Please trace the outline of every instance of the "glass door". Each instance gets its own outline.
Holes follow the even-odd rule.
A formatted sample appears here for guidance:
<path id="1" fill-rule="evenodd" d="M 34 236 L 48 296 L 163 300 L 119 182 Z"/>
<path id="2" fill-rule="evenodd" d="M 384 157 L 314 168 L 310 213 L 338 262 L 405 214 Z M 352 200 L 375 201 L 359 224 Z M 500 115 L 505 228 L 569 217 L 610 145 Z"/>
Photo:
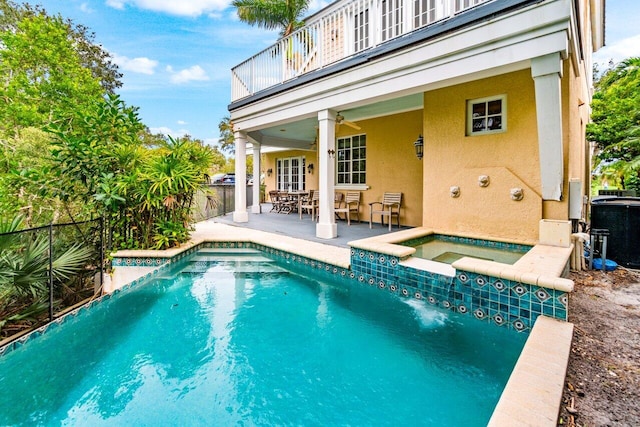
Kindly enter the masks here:
<path id="1" fill-rule="evenodd" d="M 294 191 L 305 190 L 305 157 L 290 157 L 277 159 L 277 168 L 276 183 L 278 191 Z"/>

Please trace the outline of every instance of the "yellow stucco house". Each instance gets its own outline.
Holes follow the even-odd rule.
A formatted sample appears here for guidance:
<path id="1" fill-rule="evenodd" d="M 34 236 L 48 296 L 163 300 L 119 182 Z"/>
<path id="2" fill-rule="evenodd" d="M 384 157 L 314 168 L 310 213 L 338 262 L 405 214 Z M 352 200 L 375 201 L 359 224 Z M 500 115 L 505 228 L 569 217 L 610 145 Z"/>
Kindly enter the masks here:
<path id="1" fill-rule="evenodd" d="M 265 175 L 267 190 L 320 190 L 320 213 L 315 235 L 329 239 L 337 236 L 333 199 L 335 191 L 360 190 L 364 206 L 360 218 L 369 219 L 368 202 L 380 200 L 384 192 L 403 192 L 402 225 L 428 227 L 439 232 L 521 242 L 537 242 L 541 219 L 566 220 L 584 218 L 584 200 L 589 188 L 589 147 L 585 139 L 592 83 L 592 52 L 604 44 L 604 0 L 339 0 L 306 19 L 306 27 L 251 57 L 232 70 L 232 97 L 229 109 L 236 140 L 236 222 L 250 221 L 249 212 L 260 213 L 258 186 L 253 186 L 255 206 L 246 206 L 246 154 L 254 155 L 254 176 Z M 424 157 L 417 157 L 415 143 L 422 136 Z"/>

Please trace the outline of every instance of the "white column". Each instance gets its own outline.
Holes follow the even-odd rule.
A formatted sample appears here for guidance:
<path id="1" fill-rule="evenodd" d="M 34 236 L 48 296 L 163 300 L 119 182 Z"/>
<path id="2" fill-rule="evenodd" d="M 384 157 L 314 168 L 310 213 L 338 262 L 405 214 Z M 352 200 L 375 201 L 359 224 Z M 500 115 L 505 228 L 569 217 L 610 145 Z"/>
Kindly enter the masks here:
<path id="1" fill-rule="evenodd" d="M 562 61 L 559 53 L 555 53 L 532 59 L 531 71 L 535 86 L 535 95 L 540 162 L 541 182 L 541 191 L 543 200 L 551 200 L 560 201 L 562 197 L 563 177 L 563 142 L 562 119 L 561 84 L 562 72 Z"/>
<path id="2" fill-rule="evenodd" d="M 337 224 L 335 223 L 334 208 L 335 161 L 335 119 L 336 113 L 331 110 L 318 111 L 319 129 L 318 154 L 319 168 L 319 221 L 316 227 L 316 237 L 320 238 L 329 239 L 337 237 Z"/>
<path id="3" fill-rule="evenodd" d="M 233 213 L 233 222 L 248 222 L 248 215 L 246 203 L 246 145 L 247 139 L 245 133 L 239 131 L 234 133 L 235 141 L 235 209 Z"/>
<path id="4" fill-rule="evenodd" d="M 253 203 L 252 207 L 251 212 L 257 214 L 261 213 L 260 196 L 260 173 L 261 147 L 259 143 L 253 142 Z"/>

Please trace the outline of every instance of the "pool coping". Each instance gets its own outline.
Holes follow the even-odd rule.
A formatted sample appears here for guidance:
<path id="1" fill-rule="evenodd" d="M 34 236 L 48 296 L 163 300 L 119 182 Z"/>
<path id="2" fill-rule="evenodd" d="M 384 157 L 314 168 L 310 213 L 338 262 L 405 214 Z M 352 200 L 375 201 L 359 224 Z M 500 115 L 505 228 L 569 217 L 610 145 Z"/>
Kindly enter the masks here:
<path id="1" fill-rule="evenodd" d="M 573 334 L 573 324 L 540 315 L 537 319 L 491 417 L 489 425 L 494 427 L 528 425 L 556 425 L 559 412 Z M 350 268 L 350 249 L 342 248 L 256 230 L 250 230 L 223 224 L 211 224 L 197 231 L 189 243 L 166 251 L 120 251 L 115 254 L 119 256 L 152 257 L 163 258 L 176 256 L 205 242 L 250 242 L 346 268 Z M 537 245 L 542 247 L 521 265 L 530 267 L 528 272 L 522 267 L 520 280 L 538 284 L 552 282 L 547 278 L 562 279 L 551 275 L 560 271 L 560 265 L 568 261 L 572 248 L 560 248 Z M 437 233 L 430 229 L 420 227 L 349 242 L 349 246 L 406 258 L 415 252 L 414 248 L 393 244 L 402 241 Z M 468 261 L 480 261 L 470 258 L 461 258 L 464 267 L 472 266 L 477 269 L 495 267 L 484 263 L 473 263 Z M 573 291 L 573 282 L 567 278 L 554 285 L 561 287 L 566 286 L 568 292 Z M 543 266 L 544 261 L 552 263 L 551 270 Z"/>
<path id="2" fill-rule="evenodd" d="M 499 400 L 488 424 L 489 427 L 546 426 L 552 427 L 557 425 L 558 418 L 563 392 L 574 329 L 574 324 L 543 316 L 539 316 L 529 336 Z"/>

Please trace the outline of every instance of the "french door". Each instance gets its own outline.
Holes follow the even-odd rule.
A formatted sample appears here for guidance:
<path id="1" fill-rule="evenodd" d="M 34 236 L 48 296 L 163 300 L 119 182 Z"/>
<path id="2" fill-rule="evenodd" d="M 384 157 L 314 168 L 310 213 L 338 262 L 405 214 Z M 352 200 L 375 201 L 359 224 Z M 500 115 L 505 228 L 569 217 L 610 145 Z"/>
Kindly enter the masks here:
<path id="1" fill-rule="evenodd" d="M 277 189 L 280 191 L 294 191 L 305 190 L 305 157 L 290 157 L 288 158 L 281 158 L 277 159 L 277 173 L 276 178 Z"/>

